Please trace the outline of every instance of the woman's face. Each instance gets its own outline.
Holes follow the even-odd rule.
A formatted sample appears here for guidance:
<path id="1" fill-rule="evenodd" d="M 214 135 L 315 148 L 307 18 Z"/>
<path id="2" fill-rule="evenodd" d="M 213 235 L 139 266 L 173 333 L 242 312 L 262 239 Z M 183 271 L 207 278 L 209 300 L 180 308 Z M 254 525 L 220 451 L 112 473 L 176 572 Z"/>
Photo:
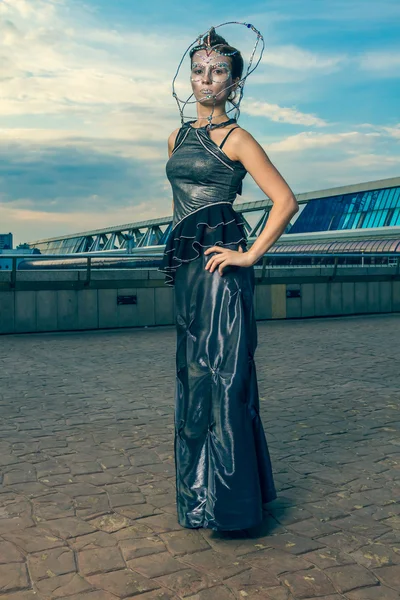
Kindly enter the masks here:
<path id="1" fill-rule="evenodd" d="M 213 105 L 214 101 L 218 104 L 224 104 L 233 89 L 232 85 L 231 60 L 230 58 L 213 51 L 208 56 L 205 50 L 197 50 L 192 58 L 192 64 L 190 77 L 192 88 L 195 98 L 203 104 L 209 105 Z"/>

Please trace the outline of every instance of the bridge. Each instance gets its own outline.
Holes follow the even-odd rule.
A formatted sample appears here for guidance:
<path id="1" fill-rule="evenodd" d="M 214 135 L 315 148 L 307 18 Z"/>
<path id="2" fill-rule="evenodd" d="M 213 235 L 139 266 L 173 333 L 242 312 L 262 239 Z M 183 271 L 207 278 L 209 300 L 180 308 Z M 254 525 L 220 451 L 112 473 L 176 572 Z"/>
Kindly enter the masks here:
<path id="1" fill-rule="evenodd" d="M 294 252 L 325 251 L 331 252 L 357 250 L 392 251 L 400 248 L 400 177 L 392 178 L 300 194 L 296 196 L 300 209 L 279 240 L 268 253 L 286 251 Z M 30 247 L 39 249 L 42 254 L 73 254 L 107 252 L 129 252 L 135 249 L 151 248 L 157 251 L 164 245 L 171 229 L 172 216 L 159 218 L 62 236 L 29 242 Z M 254 241 L 266 223 L 273 202 L 268 198 L 258 201 L 240 203 L 233 205 L 242 218 L 249 241 Z"/>

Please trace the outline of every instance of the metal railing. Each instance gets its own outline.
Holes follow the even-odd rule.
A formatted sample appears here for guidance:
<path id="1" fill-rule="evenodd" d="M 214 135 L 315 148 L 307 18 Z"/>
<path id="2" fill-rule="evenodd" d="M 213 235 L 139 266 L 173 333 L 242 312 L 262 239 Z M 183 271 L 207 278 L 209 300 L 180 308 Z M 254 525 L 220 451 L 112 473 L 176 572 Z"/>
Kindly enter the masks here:
<path id="1" fill-rule="evenodd" d="M 0 265 L 2 258 L 12 261 L 11 269 L 0 269 L 0 272 L 11 272 L 10 288 L 16 287 L 18 271 L 45 270 L 81 270 L 87 272 L 83 285 L 90 286 L 92 270 L 137 269 L 155 269 L 158 265 L 153 263 L 160 261 L 160 252 L 146 251 L 141 249 L 141 251 L 133 254 L 120 254 L 116 255 L 111 252 L 103 252 L 95 255 L 86 253 L 81 255 L 73 254 L 62 255 L 14 254 L 0 255 Z M 400 253 L 385 253 L 381 252 L 371 253 L 360 252 L 356 253 L 320 253 L 316 252 L 302 253 L 279 252 L 273 253 L 267 253 L 254 265 L 258 272 L 261 268 L 261 278 L 263 278 L 267 269 L 284 268 L 310 268 L 333 267 L 331 278 L 335 276 L 336 271 L 339 266 L 350 267 L 395 267 L 395 276 L 400 274 Z M 44 270 L 40 263 L 48 263 L 47 265 L 43 264 Z M 352 259 L 351 263 L 345 262 Z M 326 258 L 329 262 L 323 262 Z"/>

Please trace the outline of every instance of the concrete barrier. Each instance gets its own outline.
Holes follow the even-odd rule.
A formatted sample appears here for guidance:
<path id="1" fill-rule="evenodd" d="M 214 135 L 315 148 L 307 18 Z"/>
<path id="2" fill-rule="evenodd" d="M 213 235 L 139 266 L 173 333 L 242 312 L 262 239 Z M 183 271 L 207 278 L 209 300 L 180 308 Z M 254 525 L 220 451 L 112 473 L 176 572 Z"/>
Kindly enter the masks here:
<path id="1" fill-rule="evenodd" d="M 86 281 L 86 271 L 17 271 L 14 281 L 11 272 L 0 272 L 0 334 L 101 329 L 110 328 L 137 327 L 175 324 L 174 289 L 164 285 L 164 275 L 156 270 L 92 270 L 90 283 Z M 267 269 L 262 277 L 262 268 L 256 267 L 255 311 L 257 320 L 319 317 L 325 316 L 400 312 L 400 275 L 394 267 L 359 267 L 283 268 Z"/>

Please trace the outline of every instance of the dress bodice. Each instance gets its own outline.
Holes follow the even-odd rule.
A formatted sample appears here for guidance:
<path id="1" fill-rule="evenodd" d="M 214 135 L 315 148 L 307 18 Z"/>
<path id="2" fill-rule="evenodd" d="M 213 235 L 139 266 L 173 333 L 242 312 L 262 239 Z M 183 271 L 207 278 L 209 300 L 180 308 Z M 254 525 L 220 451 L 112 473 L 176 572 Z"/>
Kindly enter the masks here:
<path id="1" fill-rule="evenodd" d="M 199 257 L 202 249 L 216 245 L 220 246 L 242 242 L 245 246 L 247 242 L 243 221 L 232 206 L 237 195 L 242 193 L 242 182 L 247 172 L 242 163 L 231 159 L 224 152 L 209 136 L 205 127 L 194 128 L 189 121 L 181 127 L 177 135 L 172 153 L 166 164 L 166 173 L 172 188 L 174 204 L 172 227 L 166 243 L 162 263 L 158 270 L 166 274 L 165 285 L 174 286 L 174 275 L 177 268 L 183 264 Z"/>
<path id="2" fill-rule="evenodd" d="M 166 173 L 172 188 L 174 203 L 174 211 L 172 227 L 176 226 L 178 222 L 194 211 L 217 202 L 225 202 L 233 204 L 237 194 L 242 192 L 242 181 L 247 172 L 241 162 L 231 160 L 209 136 L 205 127 L 195 128 L 187 122 L 179 131 L 176 139 L 174 149 L 166 165 Z"/>

